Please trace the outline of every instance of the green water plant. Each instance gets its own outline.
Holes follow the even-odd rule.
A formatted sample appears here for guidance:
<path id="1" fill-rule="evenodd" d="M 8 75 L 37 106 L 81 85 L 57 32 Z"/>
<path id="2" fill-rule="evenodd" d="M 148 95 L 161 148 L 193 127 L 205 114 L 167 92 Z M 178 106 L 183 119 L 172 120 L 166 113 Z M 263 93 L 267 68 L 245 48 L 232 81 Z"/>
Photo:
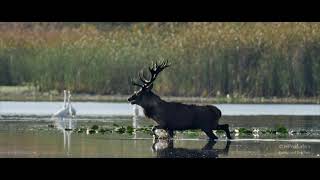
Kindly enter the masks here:
<path id="1" fill-rule="evenodd" d="M 239 133 L 242 134 L 246 134 L 247 135 L 252 134 L 253 131 L 251 129 L 243 128 L 239 128 Z"/>
<path id="2" fill-rule="evenodd" d="M 225 133 L 225 131 L 221 130 L 216 130 L 216 133 L 220 135 L 226 134 Z"/>
<path id="3" fill-rule="evenodd" d="M 133 134 L 135 129 L 131 126 L 127 126 L 126 131 L 128 134 Z"/>
<path id="4" fill-rule="evenodd" d="M 126 128 L 122 126 L 120 127 L 118 127 L 114 129 L 114 132 L 116 132 L 120 134 L 122 134 L 126 132 Z"/>
<path id="5" fill-rule="evenodd" d="M 275 131 L 280 134 L 288 134 L 288 129 L 283 126 L 279 126 L 277 127 L 276 127 Z"/>
<path id="6" fill-rule="evenodd" d="M 100 129 L 99 128 L 99 126 L 97 125 L 93 125 L 91 128 L 91 129 L 96 130 Z"/>
<path id="7" fill-rule="evenodd" d="M 86 133 L 87 131 L 87 134 L 96 134 L 98 132 L 95 130 L 91 129 L 87 129 Z"/>

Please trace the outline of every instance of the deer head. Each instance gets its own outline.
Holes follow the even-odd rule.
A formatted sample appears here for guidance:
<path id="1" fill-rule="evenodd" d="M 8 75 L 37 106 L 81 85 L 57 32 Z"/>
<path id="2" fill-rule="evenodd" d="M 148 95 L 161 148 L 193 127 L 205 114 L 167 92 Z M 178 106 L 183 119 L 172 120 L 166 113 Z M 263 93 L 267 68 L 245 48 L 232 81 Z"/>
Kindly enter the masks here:
<path id="1" fill-rule="evenodd" d="M 146 80 L 146 79 L 143 74 L 144 73 L 139 73 L 139 78 L 142 83 L 142 84 L 137 83 L 132 80 L 132 85 L 134 85 L 140 87 L 140 89 L 139 90 L 134 92 L 134 93 L 130 98 L 129 96 L 128 101 L 132 104 L 136 104 L 142 106 L 147 103 L 149 103 L 150 98 L 155 95 L 151 92 L 151 91 L 153 87 L 153 83 L 156 79 L 159 73 L 166 68 L 170 66 L 168 63 L 168 61 L 166 61 L 159 64 L 157 63 L 152 63 L 152 66 L 148 68 L 151 75 L 150 80 Z"/>

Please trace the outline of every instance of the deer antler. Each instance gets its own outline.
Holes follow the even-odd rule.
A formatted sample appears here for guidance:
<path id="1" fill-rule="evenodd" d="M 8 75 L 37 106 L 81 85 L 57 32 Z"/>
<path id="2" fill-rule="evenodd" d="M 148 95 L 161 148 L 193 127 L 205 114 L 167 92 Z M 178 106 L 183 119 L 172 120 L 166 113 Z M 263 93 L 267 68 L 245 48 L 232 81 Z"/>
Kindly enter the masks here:
<path id="1" fill-rule="evenodd" d="M 149 68 L 150 74 L 151 72 L 151 76 L 150 80 L 146 80 L 143 76 L 144 75 L 140 76 L 140 80 L 143 82 L 145 87 L 146 87 L 153 83 L 156 79 L 159 73 L 166 68 L 170 66 L 168 63 L 168 61 L 163 61 L 165 62 L 162 62 L 159 66 L 157 62 L 155 63 L 152 62 L 152 66 L 150 67 Z"/>
<path id="2" fill-rule="evenodd" d="M 131 84 L 142 88 L 144 86 L 140 84 L 139 84 L 133 81 L 135 80 L 131 79 Z"/>
<path id="3" fill-rule="evenodd" d="M 157 63 L 157 61 L 152 67 L 151 69 L 149 66 L 149 70 L 152 76 L 151 75 L 151 80 L 149 81 L 150 83 L 154 81 L 159 73 L 166 68 L 170 66 L 168 63 L 168 61 L 166 61 L 162 62 L 159 66 Z"/>
<path id="4" fill-rule="evenodd" d="M 149 87 L 156 79 L 159 73 L 166 68 L 170 66 L 170 64 L 168 64 L 168 61 L 163 61 L 163 62 L 159 64 L 156 62 L 152 62 L 152 66 L 148 68 L 151 74 L 151 76 L 150 80 L 146 80 L 146 79 L 143 74 L 143 71 L 142 71 L 138 73 L 140 81 L 144 84 L 142 85 L 141 85 L 137 83 L 132 80 L 132 84 L 136 86 L 138 86 L 144 88 Z"/>

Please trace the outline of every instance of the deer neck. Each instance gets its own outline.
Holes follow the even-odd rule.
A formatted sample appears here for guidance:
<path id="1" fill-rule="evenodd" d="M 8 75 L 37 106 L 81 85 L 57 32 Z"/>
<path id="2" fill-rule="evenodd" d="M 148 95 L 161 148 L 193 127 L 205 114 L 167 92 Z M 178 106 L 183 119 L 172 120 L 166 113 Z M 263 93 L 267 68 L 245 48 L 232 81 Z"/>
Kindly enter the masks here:
<path id="1" fill-rule="evenodd" d="M 154 94 L 150 100 L 150 102 L 146 104 L 143 106 L 142 106 L 145 116 L 152 119 L 156 120 L 159 115 L 159 113 L 161 110 L 162 105 L 164 102 L 160 97 Z"/>

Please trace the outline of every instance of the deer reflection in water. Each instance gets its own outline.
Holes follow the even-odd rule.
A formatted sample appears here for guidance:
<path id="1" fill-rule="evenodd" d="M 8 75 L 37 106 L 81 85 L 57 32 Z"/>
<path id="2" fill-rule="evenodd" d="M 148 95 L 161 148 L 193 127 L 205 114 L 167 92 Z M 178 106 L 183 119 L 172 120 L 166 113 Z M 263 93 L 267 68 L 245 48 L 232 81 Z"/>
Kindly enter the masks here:
<path id="1" fill-rule="evenodd" d="M 201 149 L 194 149 L 180 148 L 176 148 L 174 147 L 174 143 L 172 139 L 155 139 L 153 144 L 152 147 L 153 152 L 156 152 L 158 158 L 217 158 L 220 156 L 218 155 L 223 155 L 227 156 L 228 154 L 231 141 L 227 141 L 224 149 L 215 149 L 213 148 L 217 141 L 208 141 L 206 145 Z"/>

